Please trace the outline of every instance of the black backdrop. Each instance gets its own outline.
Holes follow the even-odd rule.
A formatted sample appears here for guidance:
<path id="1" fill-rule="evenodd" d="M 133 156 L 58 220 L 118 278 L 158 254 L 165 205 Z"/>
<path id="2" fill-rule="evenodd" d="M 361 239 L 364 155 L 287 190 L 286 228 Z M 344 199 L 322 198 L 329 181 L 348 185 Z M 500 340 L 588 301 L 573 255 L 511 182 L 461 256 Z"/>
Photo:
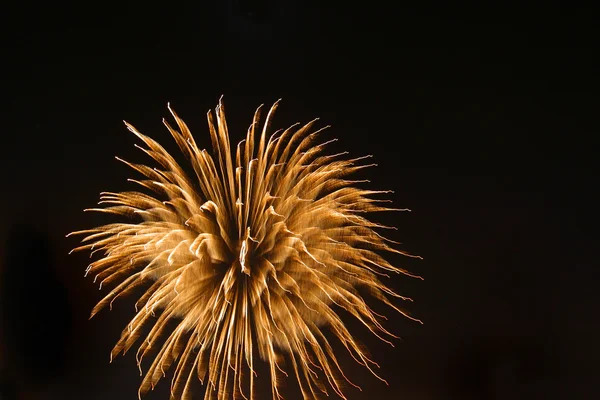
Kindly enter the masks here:
<path id="1" fill-rule="evenodd" d="M 3 42 L 0 228 L 0 399 L 135 399 L 140 380 L 132 353 L 108 364 L 109 352 L 134 309 L 128 300 L 88 321 L 89 310 L 101 295 L 91 280 L 82 278 L 88 256 L 66 254 L 77 242 L 65 234 L 106 220 L 80 211 L 95 204 L 100 191 L 129 189 L 130 171 L 112 156 L 145 161 L 121 121 L 125 119 L 172 150 L 176 149 L 160 120 L 168 116 L 167 101 L 185 119 L 202 145 L 209 145 L 204 113 L 224 94 L 233 140 L 241 140 L 256 106 L 283 98 L 275 128 L 318 117 L 332 126 L 326 136 L 340 139 L 335 147 L 357 155 L 372 154 L 379 166 L 369 172 L 373 187 L 395 190 L 394 203 L 413 212 L 386 216 L 386 222 L 400 227 L 395 236 L 407 250 L 424 256 L 424 261 L 393 260 L 426 277 L 424 282 L 394 278 L 391 285 L 416 299 L 409 309 L 426 323 L 422 327 L 394 315 L 389 326 L 404 338 L 392 349 L 359 332 L 381 365 L 389 388 L 348 362 L 364 391 L 349 391 L 349 398 L 464 399 L 594 398 L 597 392 L 598 274 L 592 251 L 597 239 L 596 153 L 592 134 L 597 132 L 597 79 L 595 10 L 554 2 L 539 7 L 443 6 L 428 3 L 394 8 L 374 3 L 339 4 L 292 0 L 228 2 L 189 6 L 159 3 L 111 8 L 102 3 L 69 5 L 5 5 L 3 12 Z M 167 379 L 147 399 L 169 398 Z M 289 398 L 299 397 L 290 383 Z"/>

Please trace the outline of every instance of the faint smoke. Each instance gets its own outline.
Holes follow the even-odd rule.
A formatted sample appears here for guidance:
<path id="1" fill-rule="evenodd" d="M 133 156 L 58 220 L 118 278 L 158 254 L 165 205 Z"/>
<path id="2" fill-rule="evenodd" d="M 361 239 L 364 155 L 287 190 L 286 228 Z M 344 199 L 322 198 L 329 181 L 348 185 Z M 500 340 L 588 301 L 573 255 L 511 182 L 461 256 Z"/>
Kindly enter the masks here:
<path id="1" fill-rule="evenodd" d="M 2 360 L 3 368 L 0 372 L 0 399 L 9 398 L 25 387 L 43 385 L 61 373 L 65 358 L 66 339 L 70 331 L 71 316 L 67 293 L 57 276 L 52 244 L 48 236 L 25 224 L 20 224 L 12 227 L 5 242 L 0 281 L 0 329 Z"/>

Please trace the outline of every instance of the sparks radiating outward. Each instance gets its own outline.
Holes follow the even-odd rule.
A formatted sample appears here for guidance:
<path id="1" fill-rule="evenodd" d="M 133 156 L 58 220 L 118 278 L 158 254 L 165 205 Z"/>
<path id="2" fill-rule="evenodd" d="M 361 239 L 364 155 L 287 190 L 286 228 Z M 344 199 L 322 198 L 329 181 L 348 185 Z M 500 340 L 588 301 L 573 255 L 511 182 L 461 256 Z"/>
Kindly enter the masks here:
<path id="1" fill-rule="evenodd" d="M 207 386 L 205 398 L 256 398 L 255 384 L 257 356 L 268 365 L 273 399 L 280 399 L 281 378 L 290 375 L 297 379 L 305 399 L 313 399 L 332 390 L 343 398 L 345 382 L 357 387 L 345 375 L 323 330 L 328 328 L 358 363 L 376 375 L 376 366 L 343 323 L 336 310 L 345 309 L 384 342 L 395 336 L 381 325 L 382 316 L 373 311 L 360 294 L 367 293 L 406 316 L 413 319 L 390 301 L 389 296 L 409 301 L 379 281 L 388 271 L 417 277 L 388 263 L 378 252 L 386 251 L 409 255 L 393 247 L 392 242 L 375 231 L 387 227 L 364 218 L 366 212 L 389 211 L 376 196 L 387 192 L 361 189 L 346 176 L 370 165 L 361 162 L 367 157 L 344 159 L 346 153 L 322 155 L 326 143 L 314 144 L 322 129 L 311 131 L 316 120 L 268 135 L 268 128 L 278 102 L 272 106 L 259 133 L 259 107 L 245 139 L 232 152 L 223 105 L 220 101 L 214 116 L 210 111 L 207 116 L 214 154 L 199 149 L 186 124 L 169 108 L 179 129 L 164 123 L 195 171 L 192 179 L 162 146 L 127 123 L 126 127 L 147 145 L 141 149 L 163 168 L 154 168 L 121 160 L 146 178 L 133 181 L 162 197 L 165 201 L 141 192 L 102 193 L 100 203 L 108 206 L 91 210 L 131 217 L 141 217 L 141 222 L 115 223 L 71 234 L 84 234 L 83 245 L 74 249 L 103 253 L 102 258 L 91 263 L 87 269 L 102 285 L 118 283 L 93 310 L 92 314 L 146 282 L 152 283 L 136 304 L 137 312 L 111 353 L 111 358 L 130 349 L 141 335 L 143 325 L 151 326 L 137 353 L 138 364 L 154 348 L 157 352 L 140 386 L 140 395 L 153 388 L 170 366 L 175 365 L 171 389 L 174 398 L 191 399 L 190 383 L 195 375 Z"/>

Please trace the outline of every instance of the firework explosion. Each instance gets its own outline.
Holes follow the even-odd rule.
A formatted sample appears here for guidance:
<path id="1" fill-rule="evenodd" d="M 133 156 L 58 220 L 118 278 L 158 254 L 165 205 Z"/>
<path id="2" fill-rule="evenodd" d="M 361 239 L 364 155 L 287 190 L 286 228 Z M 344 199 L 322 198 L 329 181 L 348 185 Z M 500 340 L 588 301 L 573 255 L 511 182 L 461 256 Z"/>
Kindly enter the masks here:
<path id="1" fill-rule="evenodd" d="M 175 368 L 171 388 L 173 398 L 191 399 L 190 384 L 195 376 L 208 385 L 204 398 L 255 398 L 256 355 L 268 365 L 273 399 L 280 399 L 281 378 L 294 374 L 306 400 L 332 390 L 343 398 L 346 382 L 357 387 L 344 374 L 323 329 L 328 328 L 356 361 L 382 380 L 373 369 L 377 367 L 347 329 L 336 310 L 344 309 L 383 341 L 396 337 L 381 325 L 382 316 L 373 311 L 359 293 L 359 289 L 413 320 L 389 300 L 389 296 L 409 301 L 382 283 L 379 278 L 389 272 L 413 275 L 388 263 L 378 252 L 385 251 L 409 255 L 392 247 L 391 242 L 375 230 L 389 228 L 364 218 L 366 212 L 392 211 L 375 197 L 388 192 L 359 189 L 346 176 L 371 165 L 362 163 L 365 157 L 343 160 L 345 154 L 322 155 L 326 143 L 314 144 L 322 129 L 311 131 L 316 119 L 301 127 L 296 125 L 267 136 L 269 125 L 278 102 L 271 106 L 260 134 L 258 130 L 260 106 L 245 138 L 232 153 L 223 105 L 220 101 L 215 113 L 208 112 L 208 122 L 214 155 L 198 148 L 187 126 L 169 107 L 179 131 L 163 121 L 196 173 L 192 179 L 163 147 L 126 122 L 126 127 L 148 146 L 140 148 L 163 168 L 154 168 L 121 160 L 146 178 L 132 181 L 159 195 L 155 197 L 141 192 L 101 193 L 100 203 L 108 206 L 89 210 L 141 219 L 133 223 L 114 223 L 70 234 L 84 234 L 83 245 L 74 249 L 102 253 L 103 257 L 87 266 L 86 274 L 93 274 L 101 286 L 118 283 L 92 311 L 92 317 L 102 308 L 146 282 L 152 283 L 136 303 L 136 314 L 111 352 L 111 359 L 120 352 L 126 353 L 141 335 L 144 324 L 150 328 L 137 352 L 138 366 L 151 350 L 158 351 L 140 385 L 140 395 L 153 388 L 172 364 Z"/>

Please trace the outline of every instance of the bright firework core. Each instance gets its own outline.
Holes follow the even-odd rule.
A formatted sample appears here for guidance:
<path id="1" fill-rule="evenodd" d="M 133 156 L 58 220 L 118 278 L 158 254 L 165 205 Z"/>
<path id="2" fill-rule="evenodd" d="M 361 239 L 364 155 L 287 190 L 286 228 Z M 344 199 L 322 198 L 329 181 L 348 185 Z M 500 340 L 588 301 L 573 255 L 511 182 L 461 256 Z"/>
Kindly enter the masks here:
<path id="1" fill-rule="evenodd" d="M 345 326 L 337 312 L 343 308 L 384 342 L 396 337 L 379 323 L 384 317 L 374 312 L 359 293 L 359 289 L 413 320 L 389 299 L 411 300 L 390 290 L 380 279 L 390 272 L 417 277 L 387 262 L 379 253 L 387 251 L 409 256 L 376 230 L 395 229 L 368 220 L 364 213 L 398 210 L 384 206 L 378 196 L 387 192 L 362 189 L 346 176 L 373 164 L 362 164 L 367 157 L 344 159 L 345 153 L 323 155 L 326 143 L 315 143 L 320 130 L 311 130 L 316 121 L 267 134 L 277 103 L 272 106 L 259 133 L 260 106 L 245 138 L 231 151 L 224 108 L 220 101 L 215 114 L 207 113 L 214 154 L 199 149 L 186 124 L 172 111 L 178 130 L 163 121 L 194 170 L 191 178 L 164 148 L 126 123 L 128 129 L 148 146 L 141 149 L 161 167 L 154 168 L 121 160 L 146 178 L 133 181 L 155 195 L 134 191 L 116 193 L 102 192 L 100 203 L 108 206 L 90 210 L 130 217 L 132 222 L 117 222 L 72 234 L 85 234 L 84 244 L 76 249 L 103 254 L 86 269 L 103 285 L 117 284 L 94 309 L 91 316 L 120 296 L 129 293 L 146 281 L 154 282 L 136 302 L 137 312 L 111 353 L 111 357 L 130 349 L 139 338 L 144 324 L 152 327 L 137 351 L 138 366 L 152 350 L 157 352 L 140 386 L 140 395 L 153 388 L 173 364 L 175 369 L 171 387 L 174 398 L 191 399 L 190 383 L 195 375 L 208 386 L 204 398 L 255 398 L 255 356 L 268 363 L 273 399 L 280 399 L 281 378 L 295 376 L 305 399 L 318 398 L 331 390 L 344 399 L 342 388 L 348 381 L 322 329 L 328 328 L 356 361 L 382 380 L 373 369 L 379 366 L 370 359 Z M 167 322 L 178 321 L 174 329 Z M 284 369 L 283 358 L 290 360 Z"/>

